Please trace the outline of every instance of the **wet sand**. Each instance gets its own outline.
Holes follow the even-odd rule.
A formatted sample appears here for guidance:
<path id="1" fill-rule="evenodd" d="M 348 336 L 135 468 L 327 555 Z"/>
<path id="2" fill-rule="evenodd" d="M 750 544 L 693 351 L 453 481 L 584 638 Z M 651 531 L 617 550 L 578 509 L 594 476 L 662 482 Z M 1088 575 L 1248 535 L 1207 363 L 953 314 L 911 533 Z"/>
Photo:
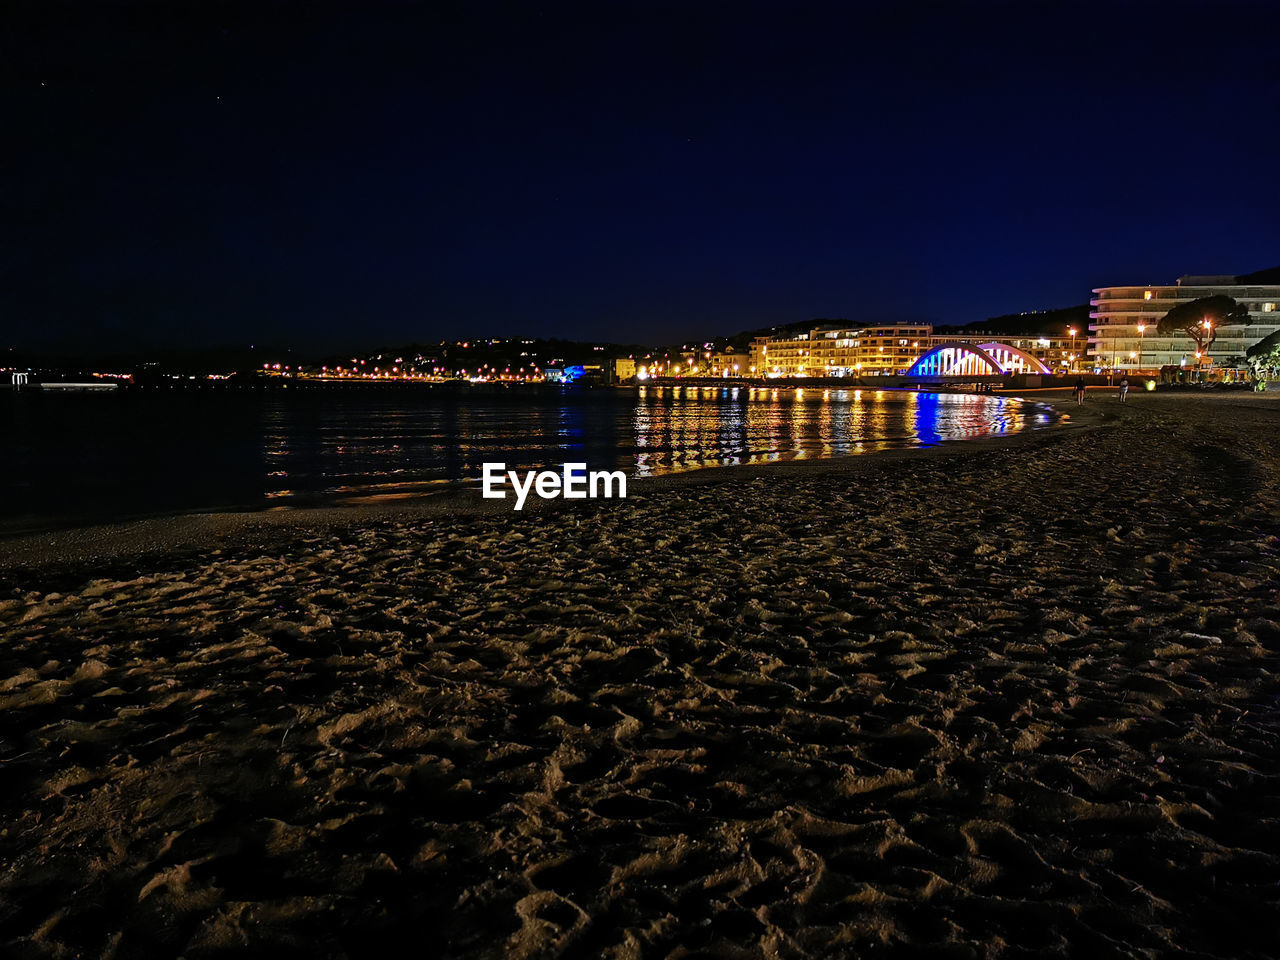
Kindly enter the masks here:
<path id="1" fill-rule="evenodd" d="M 1070 429 L 854 462 L 718 471 L 640 487 L 627 502 L 561 503 L 521 514 L 476 510 L 182 520 L 144 530 L 69 534 L 8 544 L 0 586 L 0 942 L 16 957 L 384 956 L 393 937 L 409 940 L 416 955 L 451 957 L 1161 956 L 1273 957 L 1280 920 L 1280 699 L 1275 676 L 1280 637 L 1279 395 L 1133 396 L 1126 406 L 1097 390 Z"/>

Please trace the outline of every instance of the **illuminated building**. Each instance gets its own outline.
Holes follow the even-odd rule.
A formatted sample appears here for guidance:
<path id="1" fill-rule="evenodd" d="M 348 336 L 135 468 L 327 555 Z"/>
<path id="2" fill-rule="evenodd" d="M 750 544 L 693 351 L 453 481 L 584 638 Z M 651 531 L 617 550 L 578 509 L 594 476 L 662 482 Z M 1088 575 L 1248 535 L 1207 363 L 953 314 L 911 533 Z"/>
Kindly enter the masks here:
<path id="1" fill-rule="evenodd" d="M 816 328 L 807 332 L 784 337 L 757 337 L 750 347 L 750 367 L 754 367 L 756 376 L 775 377 L 811 377 L 877 375 L 894 375 L 902 373 L 929 347 L 933 327 L 926 324 L 896 324 L 856 328 Z"/>
<path id="2" fill-rule="evenodd" d="M 609 381 L 615 383 L 629 380 L 635 377 L 637 373 L 637 362 L 632 358 L 616 358 L 609 361 L 606 365 L 608 369 Z"/>
<path id="3" fill-rule="evenodd" d="M 1222 326 L 1207 351 L 1211 362 L 1217 366 L 1236 366 L 1228 360 L 1243 356 L 1249 347 L 1280 329 L 1280 277 L 1264 275 L 1226 276 L 1184 276 L 1171 286 L 1118 286 L 1093 289 L 1087 342 L 1091 365 L 1103 368 L 1155 370 L 1165 365 L 1196 367 L 1195 342 L 1184 334 L 1158 334 L 1157 323 L 1177 304 L 1210 296 L 1227 295 L 1246 307 L 1253 322 L 1249 325 Z M 1253 282 L 1264 277 L 1273 282 Z"/>

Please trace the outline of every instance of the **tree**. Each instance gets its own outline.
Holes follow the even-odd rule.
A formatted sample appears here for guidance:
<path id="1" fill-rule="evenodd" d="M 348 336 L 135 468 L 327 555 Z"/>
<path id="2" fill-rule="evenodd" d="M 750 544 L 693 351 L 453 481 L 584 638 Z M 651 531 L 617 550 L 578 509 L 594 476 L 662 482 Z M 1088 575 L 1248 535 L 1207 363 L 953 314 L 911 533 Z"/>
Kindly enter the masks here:
<path id="1" fill-rule="evenodd" d="M 1253 322 L 1246 307 L 1228 295 L 1217 295 L 1190 301 L 1177 305 L 1158 321 L 1157 332 L 1161 335 L 1183 334 L 1195 341 L 1197 354 L 1207 354 L 1209 346 L 1214 342 L 1220 328 L 1225 325 L 1247 325 Z"/>
<path id="2" fill-rule="evenodd" d="M 1280 331 L 1277 331 L 1255 344 L 1246 351 L 1246 359 L 1255 380 L 1264 381 L 1273 376 L 1280 367 Z"/>

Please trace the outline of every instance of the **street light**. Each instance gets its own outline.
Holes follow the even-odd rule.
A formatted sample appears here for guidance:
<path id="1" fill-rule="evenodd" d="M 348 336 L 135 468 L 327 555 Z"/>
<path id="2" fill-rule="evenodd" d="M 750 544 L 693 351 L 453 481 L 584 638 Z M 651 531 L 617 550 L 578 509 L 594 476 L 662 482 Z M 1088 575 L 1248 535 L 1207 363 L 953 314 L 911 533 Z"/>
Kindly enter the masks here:
<path id="1" fill-rule="evenodd" d="M 1140 323 L 1136 326 L 1140 337 L 1140 343 L 1138 353 L 1138 361 L 1137 366 L 1139 370 L 1142 365 L 1142 353 L 1143 337 L 1145 329 L 1145 324 Z"/>
<path id="2" fill-rule="evenodd" d="M 1074 371 L 1075 351 L 1076 347 L 1075 340 L 1077 332 L 1076 328 L 1072 327 L 1068 329 L 1068 331 L 1071 338 L 1071 352 L 1072 350 L 1071 358 L 1072 362 L 1070 370 Z"/>
<path id="3" fill-rule="evenodd" d="M 1202 325 L 1205 330 L 1205 340 L 1204 355 L 1208 360 L 1208 350 L 1212 340 L 1212 323 L 1207 317 L 1202 320 Z M 1198 350 L 1197 357 L 1200 358 L 1200 353 Z M 1210 364 L 1213 361 L 1209 360 Z M 1199 360 L 1198 365 L 1199 368 Z"/>

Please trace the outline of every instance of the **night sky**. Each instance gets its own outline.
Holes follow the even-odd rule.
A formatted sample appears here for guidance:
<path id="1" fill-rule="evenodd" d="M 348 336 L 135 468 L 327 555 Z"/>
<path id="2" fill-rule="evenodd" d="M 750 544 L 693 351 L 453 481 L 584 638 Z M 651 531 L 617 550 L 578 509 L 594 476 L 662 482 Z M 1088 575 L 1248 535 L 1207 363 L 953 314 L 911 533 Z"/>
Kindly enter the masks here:
<path id="1" fill-rule="evenodd" d="M 1004 313 L 1082 303 L 1099 284 L 1169 282 L 1184 273 L 1239 273 L 1280 264 L 1280 4 L 893 5 L 697 3 L 492 4 L 76 3 L 6 3 L 0 51 L 5 148 L 0 243 L 0 337 L 12 344 L 369 346 L 467 336 L 524 334 L 653 343 L 820 317 L 962 323 Z"/>

